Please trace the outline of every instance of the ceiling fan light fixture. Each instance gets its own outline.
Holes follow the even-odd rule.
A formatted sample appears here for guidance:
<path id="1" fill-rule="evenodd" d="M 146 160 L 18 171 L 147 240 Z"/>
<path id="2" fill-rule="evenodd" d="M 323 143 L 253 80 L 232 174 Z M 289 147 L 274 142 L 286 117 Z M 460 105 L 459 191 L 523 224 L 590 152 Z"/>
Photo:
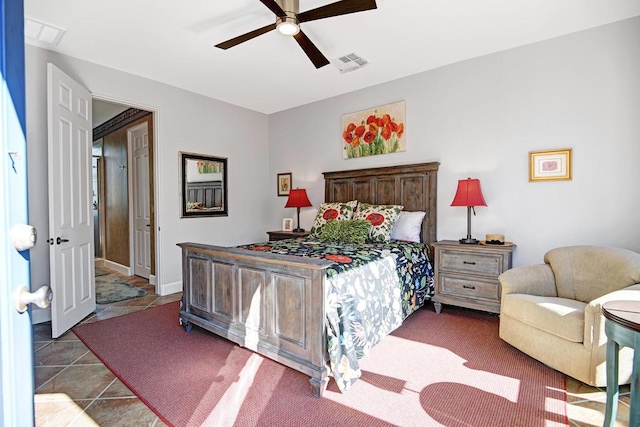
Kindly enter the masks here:
<path id="1" fill-rule="evenodd" d="M 277 18 L 277 28 L 280 33 L 287 36 L 293 36 L 299 33 L 300 29 L 299 24 L 296 18 L 292 17 L 288 17 L 284 18 Z"/>

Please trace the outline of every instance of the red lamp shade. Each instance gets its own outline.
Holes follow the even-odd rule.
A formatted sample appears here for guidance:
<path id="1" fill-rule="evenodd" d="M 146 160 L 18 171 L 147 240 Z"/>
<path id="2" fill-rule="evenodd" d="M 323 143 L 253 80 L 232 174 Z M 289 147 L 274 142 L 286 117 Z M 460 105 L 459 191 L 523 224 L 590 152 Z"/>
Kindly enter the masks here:
<path id="1" fill-rule="evenodd" d="M 305 230 L 300 227 L 300 207 L 308 207 L 313 206 L 309 200 L 305 189 L 291 189 L 289 195 L 285 208 L 297 208 L 297 227 L 292 231 L 297 232 L 302 232 Z"/>
<path id="2" fill-rule="evenodd" d="M 456 194 L 450 206 L 462 206 L 466 207 L 481 206 L 487 206 L 482 193 L 479 179 L 473 179 L 469 178 L 465 180 L 459 180 Z"/>
<path id="3" fill-rule="evenodd" d="M 487 206 L 483 196 L 479 180 L 468 178 L 467 180 L 458 180 L 458 188 L 451 206 L 460 206 L 467 207 L 467 233 L 466 238 L 459 239 L 459 242 L 465 244 L 476 244 L 480 242 L 471 236 L 471 211 L 473 210 L 475 216 L 475 206 Z"/>
<path id="4" fill-rule="evenodd" d="M 285 208 L 295 208 L 308 207 L 313 206 L 309 200 L 305 189 L 291 189 L 289 195 Z"/>

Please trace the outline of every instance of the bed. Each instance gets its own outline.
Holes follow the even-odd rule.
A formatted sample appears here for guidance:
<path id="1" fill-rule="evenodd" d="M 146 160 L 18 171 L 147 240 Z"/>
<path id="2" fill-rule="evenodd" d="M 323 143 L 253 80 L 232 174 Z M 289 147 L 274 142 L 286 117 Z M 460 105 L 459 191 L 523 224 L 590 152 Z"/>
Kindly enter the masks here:
<path id="1" fill-rule="evenodd" d="M 310 256 L 296 256 L 282 250 L 282 246 L 308 247 L 320 244 L 312 239 L 303 239 L 295 242 L 281 241 L 235 247 L 223 247 L 198 243 L 181 243 L 183 267 L 183 296 L 179 320 L 187 332 L 196 325 L 274 360 L 309 376 L 313 392 L 316 397 L 322 397 L 330 376 L 334 376 L 341 390 L 346 389 L 358 377 L 352 371 L 340 365 L 341 361 L 332 359 L 336 340 L 334 319 L 344 313 L 335 313 L 330 290 L 335 288 L 336 259 Z M 421 232 L 422 243 L 430 244 L 436 241 L 436 195 L 438 162 L 425 163 L 324 173 L 325 185 L 325 202 L 344 202 L 356 200 L 362 203 L 404 206 L 404 211 L 426 211 Z M 395 250 L 396 243 L 389 243 L 378 258 L 387 263 L 397 259 L 404 249 Z M 422 295 L 408 311 L 417 309 L 430 295 Z M 405 316 L 404 311 L 398 324 L 397 314 L 387 329 L 396 328 Z M 377 335 L 376 341 L 391 330 L 386 330 Z M 340 276 L 342 283 L 348 283 L 351 279 Z"/>

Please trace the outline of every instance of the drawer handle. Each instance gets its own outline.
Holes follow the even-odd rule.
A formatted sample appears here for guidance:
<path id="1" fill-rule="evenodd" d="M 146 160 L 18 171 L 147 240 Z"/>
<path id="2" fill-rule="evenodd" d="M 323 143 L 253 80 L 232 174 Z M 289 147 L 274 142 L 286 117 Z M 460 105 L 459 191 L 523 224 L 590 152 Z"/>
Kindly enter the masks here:
<path id="1" fill-rule="evenodd" d="M 463 285 L 463 288 L 467 289 L 471 289 L 474 290 L 475 288 L 475 286 L 467 285 Z"/>
<path id="2" fill-rule="evenodd" d="M 476 265 L 476 262 L 467 261 L 463 261 L 463 264 L 474 265 Z"/>

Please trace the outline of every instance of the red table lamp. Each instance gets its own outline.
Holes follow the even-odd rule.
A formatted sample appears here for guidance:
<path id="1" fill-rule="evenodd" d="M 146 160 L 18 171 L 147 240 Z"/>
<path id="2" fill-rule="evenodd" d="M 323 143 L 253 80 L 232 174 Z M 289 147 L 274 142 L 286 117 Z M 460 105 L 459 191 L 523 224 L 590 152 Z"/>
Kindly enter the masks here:
<path id="1" fill-rule="evenodd" d="M 459 180 L 456 194 L 450 206 L 462 206 L 467 207 L 467 234 L 466 238 L 459 239 L 459 243 L 470 244 L 477 244 L 479 241 L 471 237 L 471 212 L 472 208 L 475 216 L 475 206 L 487 206 L 483 196 L 479 180 L 469 178 L 465 180 Z"/>
<path id="2" fill-rule="evenodd" d="M 300 207 L 308 207 L 313 206 L 309 200 L 305 189 L 291 189 L 288 198 L 285 208 L 297 208 L 297 227 L 292 231 L 297 232 L 301 232 L 306 231 L 300 227 Z"/>

